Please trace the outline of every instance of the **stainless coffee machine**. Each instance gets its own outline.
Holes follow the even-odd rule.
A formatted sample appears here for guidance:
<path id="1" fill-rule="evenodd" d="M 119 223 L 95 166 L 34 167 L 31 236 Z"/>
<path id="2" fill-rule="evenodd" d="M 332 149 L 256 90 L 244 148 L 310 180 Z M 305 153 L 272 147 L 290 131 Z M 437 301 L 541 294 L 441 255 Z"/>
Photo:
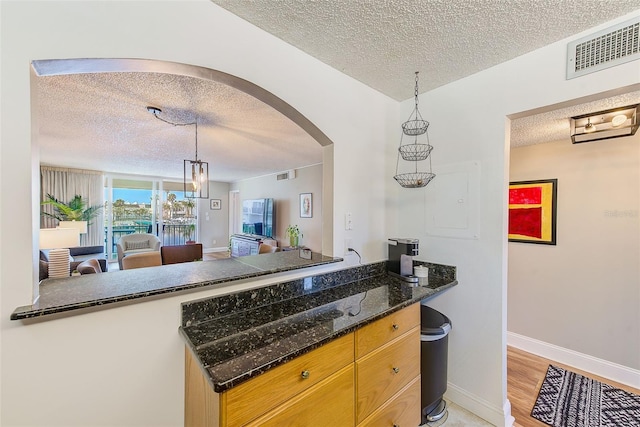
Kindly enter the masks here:
<path id="1" fill-rule="evenodd" d="M 389 274 L 396 276 L 408 282 L 414 283 L 418 283 L 418 278 L 413 275 L 413 256 L 417 256 L 419 252 L 419 239 L 401 238 L 390 238 L 388 241 L 388 253 L 387 270 Z"/>

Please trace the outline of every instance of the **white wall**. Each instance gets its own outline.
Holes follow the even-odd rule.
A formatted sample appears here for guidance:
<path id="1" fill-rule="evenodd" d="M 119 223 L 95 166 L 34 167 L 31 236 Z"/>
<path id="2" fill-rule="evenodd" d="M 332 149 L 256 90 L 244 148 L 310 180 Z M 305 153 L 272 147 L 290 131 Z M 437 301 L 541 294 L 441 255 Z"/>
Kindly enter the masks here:
<path id="1" fill-rule="evenodd" d="M 636 136 L 572 145 L 570 139 L 511 150 L 510 181 L 558 178 L 557 246 L 509 243 L 509 308 L 508 331 L 634 369 L 640 369 L 640 188 L 640 132 Z"/>
<path id="2" fill-rule="evenodd" d="M 323 166 L 321 164 L 297 169 L 295 179 L 277 181 L 276 175 L 264 176 L 231 183 L 231 190 L 239 190 L 240 200 L 260 198 L 273 198 L 276 208 L 276 228 L 274 237 L 280 247 L 289 246 L 289 239 L 285 231 L 289 225 L 297 225 L 304 236 L 299 239 L 299 244 L 310 248 L 316 252 L 322 253 L 322 229 L 323 197 L 322 193 L 323 177 Z M 299 197 L 300 193 L 312 193 L 312 218 L 300 218 Z"/>
<path id="3" fill-rule="evenodd" d="M 336 208 L 344 212 L 346 204 L 362 207 L 366 220 L 359 221 L 355 234 L 361 242 L 380 242 L 384 237 L 384 192 L 370 190 L 384 188 L 384 145 L 387 139 L 387 120 L 396 111 L 397 103 L 233 16 L 206 0 L 190 2 L 1 2 L 1 107 L 0 184 L 4 185 L 0 200 L 0 222 L 1 426 L 180 426 L 183 418 L 183 344 L 178 332 L 180 302 L 212 295 L 217 291 L 202 291 L 30 325 L 8 320 L 15 307 L 29 304 L 32 296 L 34 231 L 39 205 L 30 194 L 37 185 L 37 174 L 32 174 L 31 165 L 38 164 L 37 146 L 32 154 L 30 112 L 29 63 L 33 59 L 103 57 L 124 57 L 168 60 L 216 69 L 247 79 L 274 93 L 310 119 L 334 142 L 333 150 L 337 164 L 334 169 Z M 351 164 L 354 152 L 362 152 L 366 146 L 371 167 Z M 366 263 L 385 257 L 380 247 L 361 251 Z M 339 230 L 334 233 L 341 242 L 343 237 Z M 251 283 L 263 284 L 269 280 L 261 279 Z M 295 277 L 301 272 L 277 277 Z M 371 218 L 376 225 L 366 223 Z"/>
<path id="4" fill-rule="evenodd" d="M 639 83 L 640 60 L 571 80 L 565 80 L 566 43 L 582 35 L 577 35 L 422 95 L 419 106 L 423 117 L 430 122 L 429 137 L 434 148 L 432 155 L 435 181 L 423 189 L 403 189 L 396 185 L 388 191 L 396 194 L 398 210 L 391 215 L 388 235 L 420 238 L 420 259 L 457 266 L 459 285 L 428 303 L 449 316 L 453 324 L 449 342 L 449 396 L 496 424 L 500 423 L 506 396 L 507 251 L 506 223 L 509 150 L 509 115 Z M 457 198 L 446 208 L 447 192 L 436 194 L 439 185 L 454 188 L 466 177 L 468 196 Z M 429 219 L 435 215 L 441 219 L 458 218 L 457 228 L 442 227 L 438 232 L 459 237 L 444 237 L 428 232 Z M 402 103 L 401 117 L 408 117 L 413 107 L 413 99 Z M 398 124 L 396 137 L 388 141 L 389 153 L 398 148 L 400 128 Z M 387 174 L 391 178 L 395 169 L 395 156 L 388 155 Z M 479 206 L 467 206 L 476 199 Z M 587 33 L 613 24 L 609 23 Z M 630 14 L 615 22 L 630 18 Z M 413 84 L 408 76 L 407 85 Z"/>
<path id="5" fill-rule="evenodd" d="M 198 222 L 199 226 L 198 237 L 198 241 L 203 244 L 203 251 L 224 249 L 228 247 L 229 241 L 229 208 L 229 183 L 210 181 L 209 185 L 209 199 L 201 199 L 198 211 Z M 220 210 L 211 210 L 210 199 L 216 199 L 220 200 Z"/>

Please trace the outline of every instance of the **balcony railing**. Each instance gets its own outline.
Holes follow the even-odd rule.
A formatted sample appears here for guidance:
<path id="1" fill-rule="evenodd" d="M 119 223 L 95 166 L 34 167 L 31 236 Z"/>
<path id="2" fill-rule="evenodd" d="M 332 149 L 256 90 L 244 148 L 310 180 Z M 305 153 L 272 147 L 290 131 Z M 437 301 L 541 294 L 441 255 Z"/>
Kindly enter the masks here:
<path id="1" fill-rule="evenodd" d="M 160 238 L 162 245 L 179 245 L 186 244 L 188 238 L 195 239 L 195 229 L 193 229 L 193 224 L 184 223 L 176 224 L 158 224 L 159 227 L 153 227 L 149 220 L 145 222 L 139 222 L 133 225 L 114 225 L 112 228 L 112 240 L 111 244 L 112 253 L 117 253 L 116 242 L 124 235 L 138 233 L 149 233 L 157 235 Z M 107 248 L 107 227 L 105 227 L 105 252 Z M 189 228 L 192 228 L 191 235 L 189 235 Z M 158 234 L 158 228 L 161 230 Z"/>

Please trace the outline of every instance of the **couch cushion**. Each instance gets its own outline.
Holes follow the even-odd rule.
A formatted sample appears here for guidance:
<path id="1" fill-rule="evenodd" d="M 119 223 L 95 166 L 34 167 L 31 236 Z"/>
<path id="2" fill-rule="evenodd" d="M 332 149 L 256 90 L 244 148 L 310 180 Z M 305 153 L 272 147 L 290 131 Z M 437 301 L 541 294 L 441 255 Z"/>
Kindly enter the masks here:
<path id="1" fill-rule="evenodd" d="M 141 241 L 126 241 L 125 244 L 125 250 L 129 251 L 130 250 L 148 249 L 150 248 L 150 244 L 149 240 L 145 240 Z"/>
<path id="2" fill-rule="evenodd" d="M 102 254 L 104 253 L 104 247 L 100 245 L 96 246 L 85 246 L 75 247 L 69 248 L 70 255 L 75 256 L 87 255 Z"/>

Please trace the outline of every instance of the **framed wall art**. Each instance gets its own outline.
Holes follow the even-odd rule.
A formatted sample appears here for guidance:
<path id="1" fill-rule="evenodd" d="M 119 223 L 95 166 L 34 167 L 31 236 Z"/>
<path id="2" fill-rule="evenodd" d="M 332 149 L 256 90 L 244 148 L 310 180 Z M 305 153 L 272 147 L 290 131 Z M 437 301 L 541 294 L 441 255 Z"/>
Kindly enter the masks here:
<path id="1" fill-rule="evenodd" d="M 312 193 L 300 193 L 300 218 L 311 218 L 313 210 L 312 209 Z"/>
<path id="2" fill-rule="evenodd" d="M 557 179 L 511 182 L 509 186 L 509 215 L 508 238 L 509 242 L 515 242 L 556 245 L 557 188 Z"/>
<path id="3" fill-rule="evenodd" d="M 221 199 L 211 199 L 210 202 L 210 209 L 213 210 L 221 210 Z"/>

